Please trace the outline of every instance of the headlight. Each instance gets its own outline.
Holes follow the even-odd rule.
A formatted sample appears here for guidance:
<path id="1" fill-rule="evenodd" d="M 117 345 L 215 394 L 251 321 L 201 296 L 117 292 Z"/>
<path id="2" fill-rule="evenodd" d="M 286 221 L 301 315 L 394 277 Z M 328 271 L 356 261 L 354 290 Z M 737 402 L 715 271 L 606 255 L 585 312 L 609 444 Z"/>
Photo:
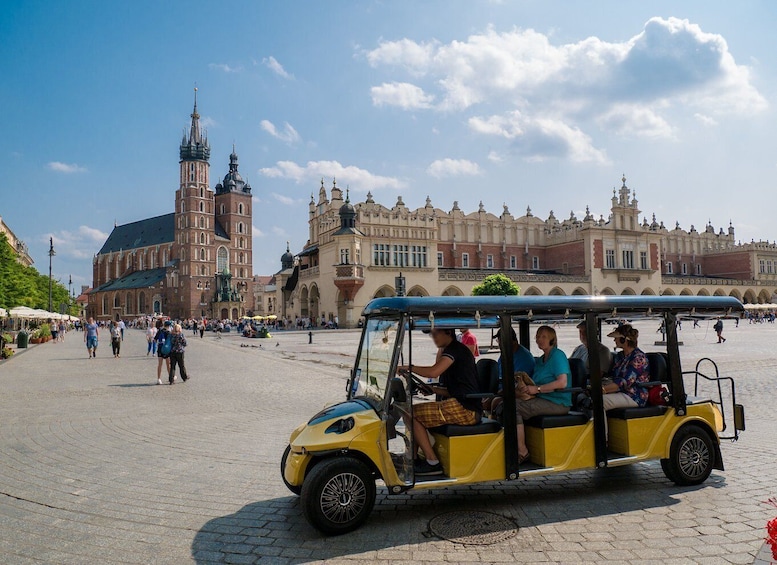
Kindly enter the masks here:
<path id="1" fill-rule="evenodd" d="M 355 422 L 353 417 L 348 417 L 350 418 L 341 419 L 334 422 L 325 430 L 325 433 L 335 433 L 340 434 L 345 433 L 354 428 Z"/>

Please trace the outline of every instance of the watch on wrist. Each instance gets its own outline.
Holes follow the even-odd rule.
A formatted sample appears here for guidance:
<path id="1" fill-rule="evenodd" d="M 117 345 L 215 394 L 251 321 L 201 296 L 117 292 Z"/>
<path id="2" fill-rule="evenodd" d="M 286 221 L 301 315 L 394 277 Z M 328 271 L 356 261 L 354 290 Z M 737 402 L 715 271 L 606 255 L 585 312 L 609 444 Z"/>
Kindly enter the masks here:
<path id="1" fill-rule="evenodd" d="M 542 393 L 541 388 L 540 386 L 537 386 L 537 390 L 538 394 L 541 394 Z"/>

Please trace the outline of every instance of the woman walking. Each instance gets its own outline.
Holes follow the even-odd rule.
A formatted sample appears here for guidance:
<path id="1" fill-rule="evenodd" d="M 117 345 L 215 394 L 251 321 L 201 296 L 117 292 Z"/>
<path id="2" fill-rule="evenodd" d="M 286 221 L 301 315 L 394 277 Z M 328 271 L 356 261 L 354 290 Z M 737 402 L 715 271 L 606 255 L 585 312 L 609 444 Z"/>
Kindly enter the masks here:
<path id="1" fill-rule="evenodd" d="M 173 328 L 172 339 L 171 359 L 169 377 L 169 384 L 173 385 L 176 379 L 175 371 L 177 364 L 180 368 L 181 378 L 184 383 L 189 379 L 187 374 L 184 362 L 184 354 L 187 343 L 180 324 L 176 324 Z"/>
<path id="2" fill-rule="evenodd" d="M 115 322 L 111 322 L 110 330 L 111 338 L 111 343 L 113 354 L 115 358 L 120 358 L 121 340 L 121 330 L 119 325 Z"/>
<path id="3" fill-rule="evenodd" d="M 156 326 L 152 324 L 149 324 L 146 330 L 147 346 L 147 356 L 152 355 L 156 355 L 156 351 L 157 345 L 155 338 L 158 330 Z"/>
<path id="4" fill-rule="evenodd" d="M 163 362 L 166 364 L 166 369 L 169 374 L 170 370 L 170 350 L 167 350 L 166 344 L 169 339 L 171 339 L 170 329 L 171 323 L 166 320 L 163 325 L 162 320 L 158 320 L 156 326 L 158 331 L 157 332 L 155 338 L 157 349 L 158 362 L 157 373 L 157 384 L 162 385 L 161 377 L 161 373 Z"/>

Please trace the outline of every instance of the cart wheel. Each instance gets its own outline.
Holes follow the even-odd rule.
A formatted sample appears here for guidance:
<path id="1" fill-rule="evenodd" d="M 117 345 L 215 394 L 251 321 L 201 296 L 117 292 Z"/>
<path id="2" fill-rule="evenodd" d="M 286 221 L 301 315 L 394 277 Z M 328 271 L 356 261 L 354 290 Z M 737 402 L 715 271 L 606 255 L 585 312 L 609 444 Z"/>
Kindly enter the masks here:
<path id="1" fill-rule="evenodd" d="M 666 477 L 679 486 L 697 485 L 703 483 L 710 475 L 715 463 L 715 452 L 712 440 L 703 429 L 695 425 L 688 425 L 678 431 L 672 441 L 669 459 L 661 459 L 661 465 Z"/>
<path id="2" fill-rule="evenodd" d="M 294 494 L 298 496 L 300 495 L 302 488 L 301 486 L 291 485 L 285 478 L 285 469 L 288 457 L 291 451 L 290 445 L 287 445 L 282 457 L 280 466 L 281 470 L 281 476 L 284 483 L 289 490 Z"/>
<path id="3" fill-rule="evenodd" d="M 376 494 L 375 480 L 367 466 L 357 459 L 350 457 L 337 457 L 322 462 L 315 466 L 305 479 L 302 489 L 301 500 L 304 513 L 309 523 L 324 534 L 339 535 L 355 530 L 366 521 L 374 505 Z"/>

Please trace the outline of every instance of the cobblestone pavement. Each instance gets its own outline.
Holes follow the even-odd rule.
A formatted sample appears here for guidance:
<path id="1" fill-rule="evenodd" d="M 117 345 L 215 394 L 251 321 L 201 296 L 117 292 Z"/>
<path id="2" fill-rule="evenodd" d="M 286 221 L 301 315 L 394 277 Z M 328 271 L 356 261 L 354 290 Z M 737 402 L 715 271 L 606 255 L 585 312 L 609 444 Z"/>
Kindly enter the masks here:
<path id="1" fill-rule="evenodd" d="M 121 360 L 112 357 L 105 339 L 95 360 L 87 359 L 81 334 L 70 333 L 64 343 L 39 345 L 0 366 L 0 563 L 299 563 L 320 560 L 400 564 L 405 562 L 642 563 L 753 563 L 762 547 L 766 521 L 777 512 L 762 502 L 777 494 L 777 425 L 774 417 L 777 326 L 726 326 L 727 344 L 716 345 L 707 323 L 696 331 L 688 323 L 681 333 L 686 369 L 699 357 L 714 356 L 724 373 L 737 378 L 739 398 L 747 407 L 747 430 L 738 444 L 723 443 L 726 472 L 717 472 L 701 487 L 679 488 L 666 481 L 657 463 L 436 491 L 424 490 L 393 498 L 379 490 L 378 503 L 368 523 L 352 535 L 325 539 L 305 523 L 296 499 L 282 485 L 278 465 L 290 431 L 324 405 L 341 399 L 358 336 L 356 332 L 317 332 L 312 346 L 304 333 L 282 333 L 270 340 L 245 340 L 236 336 L 192 338 L 186 356 L 192 381 L 156 387 L 156 359 L 146 357 L 142 332 L 128 330 Z M 488 510 L 512 519 L 521 528 L 512 538 L 491 546 L 464 546 L 437 539 L 429 533 L 429 519 L 452 509 Z M 569 352 L 577 342 L 573 327 L 560 331 L 560 345 Z M 643 346 L 653 339 L 654 325 L 643 324 Z"/>

